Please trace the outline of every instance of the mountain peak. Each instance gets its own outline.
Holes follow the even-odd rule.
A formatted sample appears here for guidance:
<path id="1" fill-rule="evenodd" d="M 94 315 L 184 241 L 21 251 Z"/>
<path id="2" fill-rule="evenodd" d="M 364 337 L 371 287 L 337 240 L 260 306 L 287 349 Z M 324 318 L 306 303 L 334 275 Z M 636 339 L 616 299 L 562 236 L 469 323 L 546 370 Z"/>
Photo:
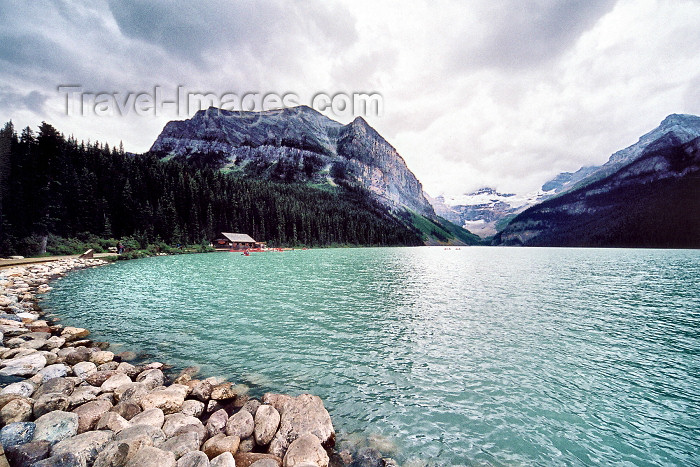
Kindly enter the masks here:
<path id="1" fill-rule="evenodd" d="M 686 114 L 674 114 L 676 113 L 668 115 L 661 123 L 660 126 L 662 128 L 666 128 L 674 126 L 688 126 L 695 127 L 700 126 L 700 117 L 694 115 Z"/>

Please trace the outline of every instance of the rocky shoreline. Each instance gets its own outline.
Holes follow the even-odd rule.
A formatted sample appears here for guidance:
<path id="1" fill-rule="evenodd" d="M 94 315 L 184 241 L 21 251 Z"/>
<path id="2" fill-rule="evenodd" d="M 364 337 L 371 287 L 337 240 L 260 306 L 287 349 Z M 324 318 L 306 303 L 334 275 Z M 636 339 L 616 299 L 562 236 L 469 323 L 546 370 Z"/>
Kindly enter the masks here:
<path id="1" fill-rule="evenodd" d="M 361 465 L 392 466 L 396 463 L 373 452 L 369 458 L 334 451 L 335 431 L 329 414 L 319 397 L 308 394 L 296 396 L 267 393 L 259 400 L 249 397 L 233 383 L 214 378 L 196 379 L 198 369 L 190 366 L 170 379 L 162 362 L 137 363 L 133 352 L 114 353 L 108 350 L 110 344 L 90 341 L 87 329 L 63 326 L 44 318 L 35 295 L 50 291 L 49 282 L 73 270 L 104 265 L 105 261 L 94 259 L 69 259 L 0 270 L 0 443 L 4 451 L 0 455 L 0 466 L 27 467 L 152 467 L 314 467 Z"/>

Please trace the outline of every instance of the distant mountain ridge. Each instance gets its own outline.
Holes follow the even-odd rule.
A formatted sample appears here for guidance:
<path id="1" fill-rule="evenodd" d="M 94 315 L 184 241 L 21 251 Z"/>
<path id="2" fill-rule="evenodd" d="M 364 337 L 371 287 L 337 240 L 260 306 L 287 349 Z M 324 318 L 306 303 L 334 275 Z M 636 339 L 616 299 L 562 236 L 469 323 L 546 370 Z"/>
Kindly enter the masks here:
<path id="1" fill-rule="evenodd" d="M 152 146 L 150 152 L 162 158 L 177 158 L 191 163 L 216 167 L 235 172 L 239 171 L 262 178 L 320 183 L 355 183 L 371 192 L 381 203 L 392 209 L 406 208 L 437 221 L 436 214 L 424 195 L 421 184 L 407 166 L 404 160 L 390 144 L 360 117 L 345 126 L 306 106 L 291 108 L 261 112 L 238 112 L 211 108 L 197 112 L 192 118 L 182 121 L 172 121 L 167 124 Z"/>
<path id="2" fill-rule="evenodd" d="M 491 188 L 483 188 L 475 192 L 451 199 L 440 197 L 431 200 L 437 214 L 458 224 L 483 237 L 493 235 L 504 228 L 516 215 L 547 200 L 576 189 L 584 187 L 613 174 L 623 167 L 650 151 L 684 144 L 700 136 L 700 117 L 686 114 L 671 114 L 664 119 L 658 127 L 645 134 L 634 144 L 611 155 L 608 161 L 600 166 L 585 166 L 574 172 L 563 172 L 542 185 L 541 190 L 524 196 L 514 196 L 502 194 Z"/>
<path id="3" fill-rule="evenodd" d="M 628 153 L 633 160 L 608 176 L 562 194 L 530 208 L 515 217 L 504 230 L 495 236 L 492 244 L 503 245 L 553 246 L 700 248 L 700 136 L 687 143 L 679 143 L 675 135 L 663 134 L 657 140 L 649 142 L 639 155 Z"/>

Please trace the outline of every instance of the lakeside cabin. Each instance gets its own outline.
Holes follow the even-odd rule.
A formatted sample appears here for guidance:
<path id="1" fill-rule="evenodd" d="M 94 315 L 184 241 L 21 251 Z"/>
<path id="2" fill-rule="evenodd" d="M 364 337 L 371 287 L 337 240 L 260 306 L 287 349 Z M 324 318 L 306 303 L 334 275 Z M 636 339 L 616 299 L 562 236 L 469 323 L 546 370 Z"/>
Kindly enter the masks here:
<path id="1" fill-rule="evenodd" d="M 253 238 L 246 234 L 221 232 L 220 236 L 212 242 L 213 247 L 218 250 L 236 250 L 259 249 L 265 249 L 267 245 L 263 242 L 256 242 Z"/>

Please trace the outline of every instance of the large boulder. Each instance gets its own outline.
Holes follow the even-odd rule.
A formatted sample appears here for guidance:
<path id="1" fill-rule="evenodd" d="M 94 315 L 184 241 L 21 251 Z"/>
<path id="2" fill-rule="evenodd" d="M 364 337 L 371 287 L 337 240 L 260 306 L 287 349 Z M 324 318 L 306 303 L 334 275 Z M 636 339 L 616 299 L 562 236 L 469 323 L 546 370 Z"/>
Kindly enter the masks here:
<path id="1" fill-rule="evenodd" d="M 195 417 L 199 417 L 203 414 L 205 406 L 204 403 L 198 400 L 189 399 L 185 400 L 181 408 L 181 413 Z"/>
<path id="2" fill-rule="evenodd" d="M 44 381 L 34 394 L 33 397 L 37 399 L 47 394 L 53 394 L 57 393 L 67 395 L 65 396 L 71 395 L 75 387 L 75 383 L 71 378 L 58 377 Z"/>
<path id="3" fill-rule="evenodd" d="M 154 427 L 150 425 L 133 425 L 133 426 L 126 428 L 119 433 L 115 435 L 114 440 L 117 441 L 123 441 L 142 440 L 146 445 L 159 447 L 166 439 L 162 429 Z"/>
<path id="4" fill-rule="evenodd" d="M 37 352 L 27 355 L 3 361 L 0 365 L 4 365 L 4 368 L 0 369 L 0 376 L 29 376 L 37 374 L 42 369 L 46 366 L 47 362 L 45 357 Z"/>
<path id="5" fill-rule="evenodd" d="M 199 436 L 196 432 L 189 432 L 170 438 L 160 446 L 160 449 L 172 452 L 175 456 L 176 460 L 189 452 L 199 450 L 201 444 Z"/>
<path id="6" fill-rule="evenodd" d="M 111 431 L 104 430 L 102 431 L 91 431 L 80 434 L 70 438 L 65 439 L 59 442 L 51 448 L 51 456 L 60 455 L 66 453 L 72 453 L 84 463 L 89 465 L 93 463 L 99 452 L 111 441 L 113 434 Z"/>
<path id="7" fill-rule="evenodd" d="M 89 336 L 89 331 L 85 329 L 75 327 L 67 326 L 62 330 L 61 337 L 63 338 L 68 342 L 75 341 L 83 338 Z"/>
<path id="8" fill-rule="evenodd" d="M 83 461 L 72 453 L 66 452 L 64 453 L 55 455 L 43 460 L 33 464 L 31 467 L 82 467 L 85 465 Z"/>
<path id="9" fill-rule="evenodd" d="M 252 415 L 247 410 L 241 410 L 229 418 L 226 425 L 225 431 L 228 436 L 237 436 L 241 439 L 251 437 L 254 431 L 254 420 Z"/>
<path id="10" fill-rule="evenodd" d="M 165 381 L 165 377 L 163 373 L 160 369 L 149 369 L 140 373 L 136 378 L 136 382 L 141 382 L 150 390 L 164 385 Z"/>
<path id="11" fill-rule="evenodd" d="M 181 413 L 166 415 L 162 429 L 165 434 L 168 438 L 172 437 L 177 432 L 179 428 L 189 425 L 202 425 L 202 421 L 195 417 L 185 415 Z"/>
<path id="12" fill-rule="evenodd" d="M 101 365 L 113 361 L 114 357 L 114 353 L 109 351 L 97 351 L 92 353 L 89 360 L 97 365 Z"/>
<path id="13" fill-rule="evenodd" d="M 204 403 L 208 402 L 211 397 L 211 395 L 213 388 L 213 384 L 207 380 L 203 380 L 194 385 L 191 392 L 192 397 Z"/>
<path id="14" fill-rule="evenodd" d="M 167 388 L 161 389 L 155 389 L 141 399 L 140 404 L 144 410 L 152 408 L 160 408 L 166 414 L 170 414 L 179 412 L 184 401 L 185 394 L 180 390 L 173 387 L 174 385 Z"/>
<path id="15" fill-rule="evenodd" d="M 140 413 L 142 413 L 142 409 L 140 405 L 129 401 L 121 401 L 113 407 L 110 411 L 114 412 L 120 415 L 129 422 L 134 417 Z"/>
<path id="16" fill-rule="evenodd" d="M 214 400 L 227 400 L 236 398 L 236 393 L 231 382 L 225 382 L 213 387 L 211 393 L 210 398 Z"/>
<path id="17" fill-rule="evenodd" d="M 128 384 L 132 384 L 132 380 L 124 373 L 115 373 L 106 380 L 100 387 L 103 392 L 112 392 L 121 386 Z"/>
<path id="18" fill-rule="evenodd" d="M 257 453 L 239 453 L 234 456 L 237 467 L 251 467 L 254 463 L 258 462 L 267 461 L 274 461 L 278 467 L 282 467 L 282 459 L 273 455 L 269 454 Z"/>
<path id="19" fill-rule="evenodd" d="M 145 384 L 137 382 L 129 382 L 118 387 L 114 391 L 114 396 L 116 401 L 127 401 L 139 404 L 143 397 L 147 395 L 149 391 Z"/>
<path id="20" fill-rule="evenodd" d="M 4 449 L 10 446 L 25 444 L 32 441 L 36 426 L 34 422 L 14 422 L 3 427 L 0 431 L 0 443 Z"/>
<path id="21" fill-rule="evenodd" d="M 30 398 L 35 391 L 37 387 L 29 381 L 23 381 L 12 383 L 3 388 L 0 392 L 0 395 L 15 394 L 20 396 Z"/>
<path id="22" fill-rule="evenodd" d="M 46 366 L 37 373 L 42 376 L 42 380 L 45 381 L 54 378 L 64 377 L 70 374 L 72 368 L 64 364 L 53 364 Z"/>
<path id="23" fill-rule="evenodd" d="M 61 393 L 48 393 L 50 394 L 45 394 L 35 400 L 33 411 L 34 417 L 37 418 L 51 411 L 64 411 L 68 409 L 70 404 L 69 396 Z"/>
<path id="24" fill-rule="evenodd" d="M 219 409 L 210 416 L 207 422 L 206 427 L 208 431 L 210 438 L 218 434 L 223 433 L 227 424 L 228 420 L 228 413 L 223 409 Z"/>
<path id="25" fill-rule="evenodd" d="M 134 456 L 126 465 L 126 467 L 176 467 L 176 461 L 175 456 L 172 452 L 166 451 L 150 446 L 145 446 L 138 450 Z"/>
<path id="26" fill-rule="evenodd" d="M 237 451 L 240 443 L 240 438 L 236 436 L 227 436 L 221 433 L 206 441 L 202 447 L 202 451 L 207 455 L 210 460 L 225 452 L 229 452 L 234 455 Z"/>
<path id="27" fill-rule="evenodd" d="M 77 363 L 73 366 L 73 372 L 75 376 L 80 378 L 84 380 L 89 376 L 97 372 L 97 366 L 93 362 L 85 361 Z"/>
<path id="28" fill-rule="evenodd" d="M 256 443 L 261 446 L 266 446 L 271 442 L 279 426 L 281 418 L 279 413 L 272 405 L 261 405 L 257 410 L 255 417 L 255 422 L 254 433 Z"/>
<path id="29" fill-rule="evenodd" d="M 16 422 L 23 422 L 31 420 L 33 411 L 31 399 L 17 396 L 0 408 L 0 423 L 4 424 L 4 425 Z"/>
<path id="30" fill-rule="evenodd" d="M 96 387 L 88 385 L 77 387 L 71 394 L 69 398 L 69 402 L 70 408 L 74 408 L 81 405 L 91 401 L 95 400 L 100 393 L 100 389 Z"/>
<path id="31" fill-rule="evenodd" d="M 319 397 L 308 394 L 303 394 L 295 398 L 290 399 L 282 408 L 280 426 L 269 446 L 268 452 L 282 458 L 290 444 L 303 434 L 310 433 L 316 436 L 324 448 L 329 448 L 335 445 L 335 433 L 330 416 Z"/>
<path id="32" fill-rule="evenodd" d="M 78 433 L 83 433 L 87 431 L 94 430 L 99 419 L 112 408 L 112 404 L 108 400 L 98 399 L 80 406 L 73 410 L 79 417 L 79 422 Z"/>
<path id="33" fill-rule="evenodd" d="M 132 425 L 141 425 L 139 424 L 149 425 L 159 429 L 163 426 L 164 422 L 165 416 L 162 410 L 158 408 L 151 408 L 140 413 L 134 416 L 130 421 Z"/>
<path id="34" fill-rule="evenodd" d="M 99 387 L 112 376 L 116 374 L 116 370 L 107 370 L 101 371 L 99 370 L 89 375 L 85 378 L 85 382 L 93 386 Z"/>
<path id="35" fill-rule="evenodd" d="M 76 435 L 78 431 L 79 417 L 77 414 L 63 411 L 53 411 L 42 416 L 36 420 L 36 427 L 33 440 L 43 440 L 48 441 L 51 445 Z"/>
<path id="36" fill-rule="evenodd" d="M 229 452 L 224 452 L 210 461 L 210 467 L 236 467 L 236 464 L 233 455 Z"/>
<path id="37" fill-rule="evenodd" d="M 304 433 L 292 442 L 289 447 L 284 458 L 284 467 L 298 467 L 307 466 L 328 467 L 329 462 L 329 458 L 318 437 L 311 433 Z"/>
<path id="38" fill-rule="evenodd" d="M 48 457 L 50 449 L 50 444 L 46 441 L 32 441 L 32 442 L 21 445 L 10 446 L 5 449 L 5 454 L 11 466 L 22 466 L 20 467 L 30 466 L 39 461 Z"/>
<path id="39" fill-rule="evenodd" d="M 210 467 L 210 463 L 208 457 L 203 452 L 199 451 L 193 451 L 184 455 L 179 459 L 177 463 L 177 467 Z"/>
<path id="40" fill-rule="evenodd" d="M 96 429 L 99 430 L 107 429 L 117 433 L 128 427 L 132 426 L 130 422 L 125 419 L 117 413 L 111 411 L 106 413 L 101 416 L 96 425 Z"/>

